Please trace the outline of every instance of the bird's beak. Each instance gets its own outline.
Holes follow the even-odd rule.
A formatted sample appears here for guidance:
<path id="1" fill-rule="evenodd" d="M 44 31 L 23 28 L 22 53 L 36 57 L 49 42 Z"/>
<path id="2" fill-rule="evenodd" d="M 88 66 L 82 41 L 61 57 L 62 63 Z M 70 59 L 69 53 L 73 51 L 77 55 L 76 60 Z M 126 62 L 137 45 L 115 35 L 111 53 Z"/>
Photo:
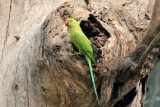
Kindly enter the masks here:
<path id="1" fill-rule="evenodd" d="M 67 21 L 64 22 L 66 26 L 70 23 Z"/>

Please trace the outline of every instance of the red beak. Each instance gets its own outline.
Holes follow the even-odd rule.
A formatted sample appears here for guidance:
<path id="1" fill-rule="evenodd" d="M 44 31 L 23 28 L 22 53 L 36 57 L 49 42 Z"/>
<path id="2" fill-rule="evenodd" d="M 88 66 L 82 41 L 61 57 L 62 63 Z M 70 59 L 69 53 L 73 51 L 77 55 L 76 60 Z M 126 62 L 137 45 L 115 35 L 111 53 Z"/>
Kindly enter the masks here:
<path id="1" fill-rule="evenodd" d="M 67 25 L 70 23 L 67 21 L 64 22 L 66 26 Z"/>

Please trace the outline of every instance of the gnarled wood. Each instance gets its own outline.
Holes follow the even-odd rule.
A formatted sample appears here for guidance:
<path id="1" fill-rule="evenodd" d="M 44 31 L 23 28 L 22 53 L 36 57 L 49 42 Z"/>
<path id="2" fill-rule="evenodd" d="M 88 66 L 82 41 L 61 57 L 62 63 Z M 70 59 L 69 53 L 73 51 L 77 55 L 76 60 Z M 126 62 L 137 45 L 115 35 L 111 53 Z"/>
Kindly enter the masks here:
<path id="1" fill-rule="evenodd" d="M 158 45 L 160 40 L 159 31 L 159 25 L 160 1 L 156 0 L 155 5 L 153 10 L 154 1 L 146 0 L 125 0 L 121 1 L 117 0 L 91 0 L 77 1 L 67 0 L 64 4 L 64 0 L 55 0 L 54 2 L 50 0 L 18 0 L 2 0 L 0 3 L 0 20 L 1 24 L 0 33 L 0 100 L 0 106 L 5 107 L 24 107 L 28 106 L 33 107 L 65 107 L 63 106 L 72 107 L 79 106 L 85 107 L 98 106 L 95 97 L 92 85 L 88 66 L 83 56 L 71 55 L 78 50 L 74 47 L 69 38 L 67 28 L 64 24 L 64 20 L 69 17 L 74 18 L 78 20 L 82 29 L 86 35 L 91 41 L 98 54 L 96 56 L 97 64 L 93 65 L 97 87 L 102 107 L 114 107 L 121 106 L 126 107 L 137 106 L 143 106 L 147 92 L 147 74 L 155 63 L 158 61 L 159 49 Z"/>

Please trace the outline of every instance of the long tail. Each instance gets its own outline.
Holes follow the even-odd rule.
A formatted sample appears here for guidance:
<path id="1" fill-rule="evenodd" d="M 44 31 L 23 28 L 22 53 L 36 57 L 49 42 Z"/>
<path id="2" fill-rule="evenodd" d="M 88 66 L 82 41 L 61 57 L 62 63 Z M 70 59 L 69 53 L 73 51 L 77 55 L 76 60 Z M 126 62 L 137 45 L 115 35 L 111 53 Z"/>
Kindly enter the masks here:
<path id="1" fill-rule="evenodd" d="M 93 71 L 92 70 L 91 59 L 86 56 L 86 59 L 90 69 L 90 72 L 93 85 L 95 94 L 96 94 L 96 98 L 98 102 L 99 106 L 100 104 L 100 103 L 97 91 L 94 78 Z"/>

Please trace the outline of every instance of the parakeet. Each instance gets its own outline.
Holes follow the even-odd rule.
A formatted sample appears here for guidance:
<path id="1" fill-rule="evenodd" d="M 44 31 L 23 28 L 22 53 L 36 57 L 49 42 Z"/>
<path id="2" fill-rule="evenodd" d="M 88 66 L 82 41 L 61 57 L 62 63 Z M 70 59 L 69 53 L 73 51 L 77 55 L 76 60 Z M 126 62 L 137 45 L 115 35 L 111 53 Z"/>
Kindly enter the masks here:
<path id="1" fill-rule="evenodd" d="M 73 43 L 78 49 L 80 54 L 84 55 L 89 66 L 91 77 L 93 85 L 94 91 L 99 105 L 100 103 L 99 98 L 96 87 L 95 83 L 94 76 L 92 69 L 92 63 L 91 65 L 92 61 L 94 63 L 96 62 L 93 52 L 92 44 L 88 38 L 86 37 L 81 28 L 79 24 L 75 19 L 69 18 L 67 20 L 66 18 L 65 25 L 67 25 L 68 26 L 71 40 Z"/>

